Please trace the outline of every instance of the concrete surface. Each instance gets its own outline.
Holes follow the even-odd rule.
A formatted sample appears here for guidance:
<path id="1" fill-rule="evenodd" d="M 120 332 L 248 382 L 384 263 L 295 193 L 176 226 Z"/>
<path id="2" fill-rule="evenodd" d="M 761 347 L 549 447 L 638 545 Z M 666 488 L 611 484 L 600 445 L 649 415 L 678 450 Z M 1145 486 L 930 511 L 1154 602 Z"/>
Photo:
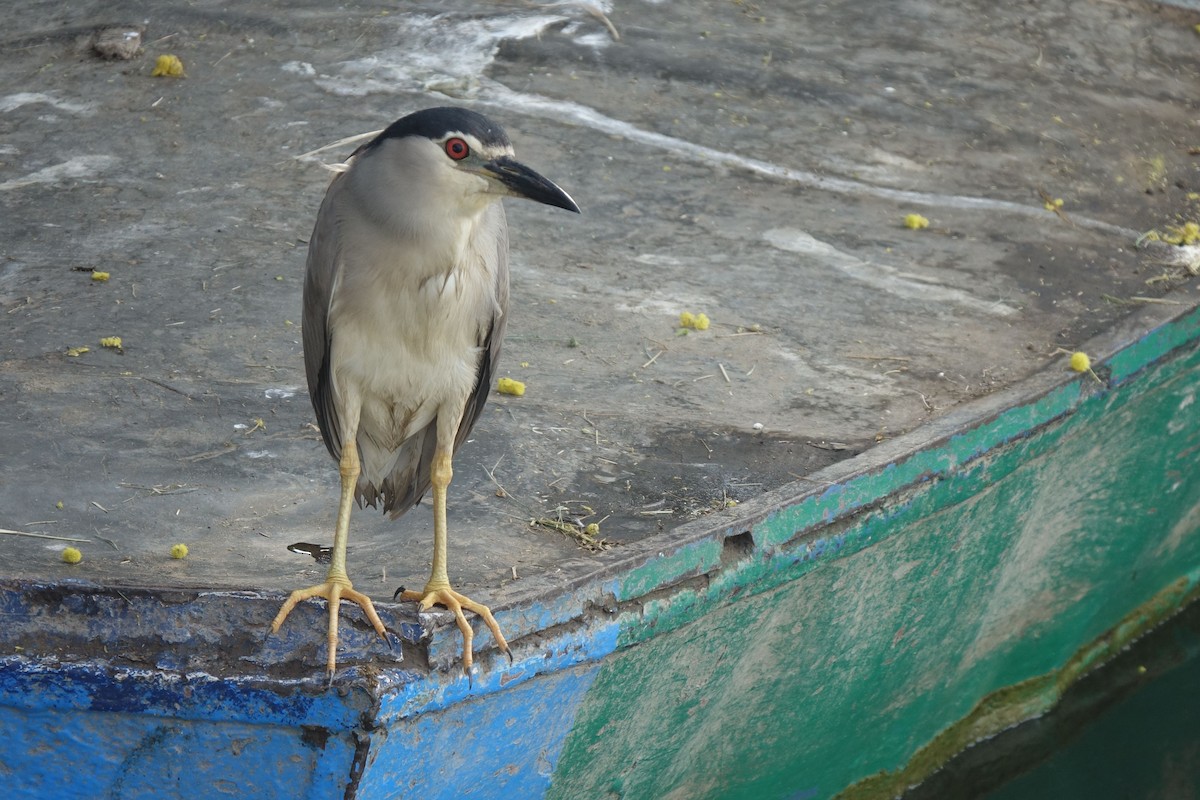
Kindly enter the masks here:
<path id="1" fill-rule="evenodd" d="M 572 193 L 585 212 L 579 218 L 511 201 L 514 305 L 500 371 L 528 384 L 523 399 L 494 396 L 457 463 L 451 494 L 450 576 L 479 599 L 503 603 L 506 591 L 558 586 L 645 538 L 795 480 L 1041 370 L 1064 370 L 1067 350 L 1145 306 L 1147 319 L 1196 304 L 1196 285 L 1168 248 L 1135 250 L 1138 234 L 1198 218 L 1196 14 L 1137 2 L 823 4 L 779 7 L 747 2 L 605 4 L 618 38 L 586 7 L 504 3 L 327 5 L 256 0 L 227 10 L 216 3 L 11 4 L 0 57 L 0 528 L 81 541 L 84 562 L 68 567 L 57 558 L 64 541 L 8 535 L 0 539 L 0 576 L 132 586 L 289 590 L 312 582 L 324 568 L 286 545 L 332 539 L 337 470 L 322 448 L 305 392 L 298 318 L 306 242 L 328 174 L 300 155 L 428 104 L 464 103 L 505 124 L 522 158 Z M 431 523 L 426 505 L 396 523 L 368 511 L 354 515 L 348 566 L 357 586 L 380 600 L 427 577 Z M 130 62 L 100 60 L 89 47 L 98 25 L 144 24 L 144 49 Z M 534 520 L 562 520 L 572 531 L 595 521 L 615 549 L 597 554 Z M 182 58 L 186 78 L 150 78 L 156 55 Z M 679 335 L 682 310 L 707 313 L 712 329 Z M 930 219 L 924 231 L 902 226 L 910 212 Z M 167 556 L 175 541 L 192 548 L 186 561 Z M 121 351 L 100 347 L 101 336 L 121 336 Z"/>

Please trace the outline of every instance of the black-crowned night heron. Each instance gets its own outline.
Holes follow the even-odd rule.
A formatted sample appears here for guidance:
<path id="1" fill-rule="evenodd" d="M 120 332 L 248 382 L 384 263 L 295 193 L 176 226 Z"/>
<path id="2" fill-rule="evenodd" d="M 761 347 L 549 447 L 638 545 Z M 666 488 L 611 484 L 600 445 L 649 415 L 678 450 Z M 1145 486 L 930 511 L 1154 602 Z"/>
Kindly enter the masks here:
<path id="1" fill-rule="evenodd" d="M 389 640 L 369 597 L 353 589 L 346 570 L 346 551 L 352 499 L 399 517 L 433 488 L 434 546 L 431 577 L 422 592 L 403 592 L 404 600 L 418 600 L 422 611 L 437 603 L 452 610 L 464 638 L 463 669 L 469 676 L 472 663 L 472 632 L 463 610 L 478 614 L 489 627 L 500 649 L 507 654 L 508 645 L 489 609 L 452 590 L 447 571 L 447 489 L 452 477 L 452 455 L 467 437 L 485 405 L 503 338 L 508 298 L 508 233 L 501 197 L 521 197 L 576 212 L 580 209 L 562 189 L 513 158 L 513 148 L 501 127 L 479 113 L 459 108 L 431 108 L 403 117 L 355 152 L 328 188 L 310 240 L 303 300 L 302 335 L 310 396 L 326 447 L 340 466 L 341 490 L 330 569 L 324 583 L 292 592 L 271 624 L 276 632 L 298 602 L 319 596 L 328 600 L 328 668 L 331 679 L 335 668 L 340 600 L 359 604 L 380 637 Z"/>

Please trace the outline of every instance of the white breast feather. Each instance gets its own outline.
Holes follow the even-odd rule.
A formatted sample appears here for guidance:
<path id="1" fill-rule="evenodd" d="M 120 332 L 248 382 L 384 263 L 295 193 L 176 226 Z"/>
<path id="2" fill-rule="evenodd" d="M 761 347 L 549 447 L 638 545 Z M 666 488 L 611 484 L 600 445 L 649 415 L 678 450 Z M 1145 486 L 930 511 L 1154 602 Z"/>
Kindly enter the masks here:
<path id="1" fill-rule="evenodd" d="M 377 484 L 394 466 L 396 450 L 407 437 L 427 426 L 438 414 L 459 414 L 475 383 L 481 352 L 478 340 L 495 314 L 495 271 L 482 252 L 495 252 L 496 232 L 487 228 L 492 216 L 486 214 L 468 222 L 442 247 L 419 247 L 434 263 L 416 263 L 411 254 L 415 251 L 376 229 L 371 231 L 341 231 L 346 241 L 375 243 L 375 247 L 360 247 L 342 253 L 346 260 L 329 315 L 333 390 L 341 396 L 358 395 L 362 401 L 358 440 L 365 478 Z M 344 221 L 349 225 L 372 223 Z"/>

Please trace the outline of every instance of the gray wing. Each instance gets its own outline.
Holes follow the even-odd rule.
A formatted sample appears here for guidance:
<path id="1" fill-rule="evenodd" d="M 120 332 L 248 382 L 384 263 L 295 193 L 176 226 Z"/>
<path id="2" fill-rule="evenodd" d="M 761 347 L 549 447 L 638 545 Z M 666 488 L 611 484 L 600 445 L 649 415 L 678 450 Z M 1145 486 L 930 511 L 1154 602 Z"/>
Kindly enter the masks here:
<path id="1" fill-rule="evenodd" d="M 340 266 L 340 249 L 337 236 L 336 211 L 343 176 L 339 174 L 331 182 L 323 201 L 310 239 L 302 303 L 302 338 L 307 380 L 310 397 L 322 437 L 329 452 L 336 461 L 341 457 L 340 423 L 334 399 L 330 368 L 331 341 L 328 320 L 330 300 Z"/>
<path id="2" fill-rule="evenodd" d="M 509 293 L 508 234 L 503 206 L 498 202 L 491 206 L 488 212 L 497 216 L 497 233 L 496 312 L 480 332 L 481 359 L 477 370 L 476 383 L 466 405 L 455 442 L 455 452 L 464 443 L 482 412 L 492 385 L 492 381 L 499 358 L 507 321 Z"/>
<path id="3" fill-rule="evenodd" d="M 508 235 L 503 206 L 497 201 L 485 213 L 493 216 L 497 233 L 496 256 L 495 313 L 481 323 L 477 332 L 477 341 L 482 351 L 474 386 L 466 404 L 454 444 L 455 451 L 465 442 L 482 412 L 492 384 L 506 327 L 509 292 Z M 356 492 L 359 503 L 375 507 L 382 498 L 384 511 L 396 518 L 418 503 L 431 486 L 430 471 L 436 444 L 436 420 L 403 442 L 395 467 L 378 488 L 360 479 Z"/>

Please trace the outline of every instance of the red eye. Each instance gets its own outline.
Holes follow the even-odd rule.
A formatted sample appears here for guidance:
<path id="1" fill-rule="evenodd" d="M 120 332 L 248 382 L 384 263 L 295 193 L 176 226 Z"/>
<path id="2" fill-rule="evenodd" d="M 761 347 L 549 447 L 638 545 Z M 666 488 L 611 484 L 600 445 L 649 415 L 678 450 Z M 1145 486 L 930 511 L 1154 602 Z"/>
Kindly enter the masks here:
<path id="1" fill-rule="evenodd" d="M 455 137 L 447 140 L 444 146 L 446 154 L 453 160 L 461 160 L 465 158 L 469 155 L 470 150 L 468 144 L 461 138 Z"/>

